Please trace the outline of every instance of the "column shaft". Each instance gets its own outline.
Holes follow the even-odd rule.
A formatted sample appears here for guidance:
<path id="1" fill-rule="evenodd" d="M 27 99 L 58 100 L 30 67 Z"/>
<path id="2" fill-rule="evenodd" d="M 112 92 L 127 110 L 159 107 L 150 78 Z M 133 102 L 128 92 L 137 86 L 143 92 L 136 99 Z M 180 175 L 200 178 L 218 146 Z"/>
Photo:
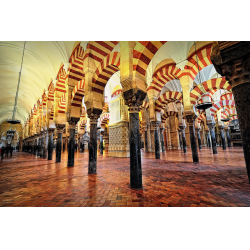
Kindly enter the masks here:
<path id="1" fill-rule="evenodd" d="M 56 151 L 56 162 L 61 162 L 61 158 L 62 142 L 62 137 L 63 135 L 61 131 L 58 131 L 57 136 Z"/>
<path id="2" fill-rule="evenodd" d="M 96 174 L 97 166 L 97 119 L 93 118 L 90 118 L 90 132 L 89 149 L 89 156 L 88 173 L 91 174 Z"/>
<path id="3" fill-rule="evenodd" d="M 199 149 L 202 149 L 202 146 L 200 134 L 200 130 L 198 130 L 197 133 L 198 141 Z"/>
<path id="4" fill-rule="evenodd" d="M 68 145 L 68 165 L 66 166 L 70 167 L 74 166 L 74 160 L 75 144 L 75 125 L 71 125 L 70 128 L 69 142 Z"/>
<path id="5" fill-rule="evenodd" d="M 48 160 L 52 160 L 53 148 L 53 134 L 51 131 L 48 136 Z"/>
<path id="6" fill-rule="evenodd" d="M 222 142 L 223 150 L 226 150 L 226 144 L 224 130 L 223 128 L 220 128 L 221 138 Z"/>

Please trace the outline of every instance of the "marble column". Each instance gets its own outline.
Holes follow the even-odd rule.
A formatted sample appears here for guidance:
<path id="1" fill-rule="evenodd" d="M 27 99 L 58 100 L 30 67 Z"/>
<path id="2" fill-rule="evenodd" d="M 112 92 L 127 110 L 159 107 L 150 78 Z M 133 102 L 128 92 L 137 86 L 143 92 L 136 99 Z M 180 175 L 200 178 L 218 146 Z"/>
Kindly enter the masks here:
<path id="1" fill-rule="evenodd" d="M 147 132 L 147 128 L 144 128 L 145 138 L 145 152 L 149 152 L 148 149 L 148 141 Z"/>
<path id="2" fill-rule="evenodd" d="M 215 130 L 215 124 L 213 123 L 208 123 L 207 125 L 209 128 L 211 137 L 212 143 L 213 154 L 217 154 L 217 148 L 216 144 L 215 133 L 214 128 Z"/>
<path id="3" fill-rule="evenodd" d="M 220 75 L 224 76 L 231 86 L 234 97 L 242 140 L 246 166 L 249 181 L 250 183 L 250 116 L 250 106 L 249 102 L 250 90 L 250 77 L 249 79 L 250 71 L 250 41 L 240 41 L 236 42 L 228 41 L 221 41 L 219 42 L 214 42 L 214 46 L 211 57 L 214 66 L 216 70 Z"/>
<path id="4" fill-rule="evenodd" d="M 181 151 L 183 149 L 182 142 L 182 133 L 180 129 L 178 131 L 179 135 L 179 139 Z"/>
<path id="5" fill-rule="evenodd" d="M 198 141 L 199 149 L 202 149 L 202 146 L 200 133 L 200 129 L 197 129 L 197 135 Z"/>
<path id="6" fill-rule="evenodd" d="M 69 134 L 68 151 L 68 161 L 67 166 L 69 167 L 73 167 L 74 165 L 74 161 L 75 145 L 75 133 L 76 123 L 78 122 L 74 121 L 69 121 Z"/>
<path id="7" fill-rule="evenodd" d="M 179 126 L 181 131 L 182 138 L 183 148 L 183 152 L 186 153 L 187 153 L 187 146 L 186 141 L 185 130 L 186 126 Z"/>
<path id="8" fill-rule="evenodd" d="M 48 151 L 48 132 L 46 129 L 45 134 L 44 144 L 43 155 L 43 159 L 47 159 Z"/>
<path id="9" fill-rule="evenodd" d="M 39 134 L 37 141 L 38 139 L 37 152 L 37 157 L 40 157 L 41 145 L 41 138 Z"/>
<path id="10" fill-rule="evenodd" d="M 220 127 L 221 138 L 222 142 L 223 150 L 226 150 L 226 143 L 225 139 L 224 128 L 222 127 Z"/>
<path id="11" fill-rule="evenodd" d="M 43 158 L 44 153 L 44 149 L 45 137 L 45 133 L 44 132 L 45 131 L 41 132 L 41 144 L 40 153 L 40 157 Z"/>
<path id="12" fill-rule="evenodd" d="M 212 147 L 211 144 L 210 135 L 209 131 L 206 131 L 206 135 L 205 133 L 206 137 L 207 147 L 211 148 Z"/>
<path id="13" fill-rule="evenodd" d="M 135 103 L 130 103 L 129 108 L 129 132 L 130 152 L 130 184 L 131 188 L 142 188 L 142 178 L 141 159 L 141 151 L 139 146 L 140 144 L 139 140 L 140 140 L 139 116 L 139 104 Z M 157 134 L 158 139 L 159 141 L 158 132 Z M 159 142 L 158 140 L 158 144 L 159 146 Z"/>
<path id="14" fill-rule="evenodd" d="M 227 139 L 229 149 L 231 146 L 231 141 L 228 127 L 226 130 L 225 128 Z"/>
<path id="15" fill-rule="evenodd" d="M 154 137 L 155 153 L 155 159 L 160 159 L 160 149 L 159 136 L 158 129 L 159 131 L 159 126 L 160 122 L 156 121 L 152 121 L 151 123 L 152 129 L 154 132 Z"/>
<path id="16" fill-rule="evenodd" d="M 193 162 L 199 162 L 199 159 L 197 146 L 195 130 L 195 123 L 196 115 L 192 114 L 190 115 L 186 115 L 186 119 L 188 124 L 189 129 L 190 139 L 192 154 Z"/>
<path id="17" fill-rule="evenodd" d="M 90 120 L 90 132 L 89 149 L 89 157 L 88 170 L 88 174 L 96 174 L 97 168 L 97 122 L 98 116 L 93 114 L 89 116 Z"/>
<path id="18" fill-rule="evenodd" d="M 100 153 L 102 156 L 103 152 L 103 133 L 101 130 L 100 135 Z"/>
<path id="19" fill-rule="evenodd" d="M 36 155 L 37 147 L 37 139 L 32 140 L 34 141 L 34 145 L 33 154 Z"/>
<path id="20" fill-rule="evenodd" d="M 56 150 L 56 163 L 59 162 L 61 162 L 61 157 L 62 145 L 63 141 L 62 143 L 63 131 L 64 125 L 58 125 L 56 126 L 57 128 L 57 135 Z"/>
<path id="21" fill-rule="evenodd" d="M 35 140 L 33 139 L 31 139 L 31 154 L 34 154 L 35 149 L 34 151 L 35 144 L 34 146 L 35 143 Z"/>
<path id="22" fill-rule="evenodd" d="M 48 160 L 52 160 L 53 148 L 53 135 L 54 129 L 49 129 L 48 132 Z"/>
<path id="23" fill-rule="evenodd" d="M 161 126 L 160 130 L 161 140 L 162 152 L 165 152 L 165 148 L 164 137 L 163 133 L 164 133 L 165 128 L 162 128 Z"/>

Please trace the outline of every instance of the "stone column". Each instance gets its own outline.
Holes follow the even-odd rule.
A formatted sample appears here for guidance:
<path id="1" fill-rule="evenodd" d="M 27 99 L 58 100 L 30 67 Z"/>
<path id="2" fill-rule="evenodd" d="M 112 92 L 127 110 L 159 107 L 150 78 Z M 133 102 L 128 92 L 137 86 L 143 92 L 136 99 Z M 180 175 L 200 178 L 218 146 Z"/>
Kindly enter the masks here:
<path id="1" fill-rule="evenodd" d="M 191 148 L 192 152 L 193 162 L 199 162 L 199 159 L 197 145 L 195 132 L 195 128 L 194 123 L 195 123 L 196 115 L 192 114 L 188 115 L 186 115 L 186 119 L 188 124 L 190 137 Z"/>
<path id="2" fill-rule="evenodd" d="M 77 122 L 73 120 L 69 121 L 69 134 L 68 151 L 68 161 L 67 166 L 70 167 L 74 166 L 74 161 L 75 145 L 75 130 L 76 124 Z"/>
<path id="3" fill-rule="evenodd" d="M 53 148 L 53 135 L 54 129 L 49 129 L 48 132 L 48 160 L 52 160 Z"/>
<path id="4" fill-rule="evenodd" d="M 217 149 L 215 135 L 215 130 L 214 132 L 215 127 L 214 125 L 216 124 L 212 123 L 208 123 L 207 126 L 208 126 L 210 131 L 211 137 L 212 142 L 213 154 L 217 154 Z"/>
<path id="5" fill-rule="evenodd" d="M 35 141 L 33 137 L 31 140 L 31 154 L 33 154 L 34 156 L 35 148 L 34 150 L 35 146 L 34 143 L 35 145 Z"/>
<path id="6" fill-rule="evenodd" d="M 89 114 L 90 122 L 90 132 L 89 149 L 89 157 L 88 170 L 88 174 L 96 174 L 97 166 L 97 119 L 98 119 L 97 115 L 95 115 L 91 114 L 90 116 Z"/>
<path id="7" fill-rule="evenodd" d="M 100 154 L 103 155 L 103 131 L 100 131 Z"/>
<path id="8" fill-rule="evenodd" d="M 139 116 L 139 104 L 135 103 L 130 103 L 129 108 L 129 132 L 130 152 L 130 184 L 132 188 L 142 188 L 142 178 L 141 159 L 141 151 L 139 146 L 140 144 L 139 140 L 140 140 Z M 158 132 L 157 134 L 158 139 L 159 141 Z M 159 142 L 158 140 L 158 144 L 159 146 Z"/>
<path id="9" fill-rule="evenodd" d="M 161 127 L 160 130 L 161 140 L 162 152 L 165 152 L 165 148 L 164 137 L 163 133 L 165 129 L 166 128 Z"/>
<path id="10" fill-rule="evenodd" d="M 231 86 L 234 97 L 237 113 L 241 134 L 245 159 L 249 182 L 250 182 L 250 116 L 250 104 L 249 100 L 250 92 L 250 66 L 250 41 L 242 41 L 236 42 L 228 41 L 220 42 L 215 42 L 211 57 L 214 66 L 216 70 L 220 75 L 224 76 Z"/>
<path id="11" fill-rule="evenodd" d="M 56 163 L 59 162 L 61 162 L 61 157 L 62 145 L 63 129 L 65 125 L 58 124 L 56 127 L 57 127 L 57 135 L 56 150 Z"/>
<path id="12" fill-rule="evenodd" d="M 145 137 L 144 135 L 145 141 L 145 152 L 149 152 L 148 149 L 148 142 L 147 131 L 147 127 L 146 125 L 144 129 Z"/>
<path id="13" fill-rule="evenodd" d="M 182 142 L 182 133 L 180 129 L 178 130 L 179 136 L 180 148 L 183 149 Z"/>
<path id="14" fill-rule="evenodd" d="M 220 129 L 221 137 L 222 142 L 223 150 L 226 150 L 226 143 L 225 139 L 224 128 L 222 127 L 218 128 Z"/>
<path id="15" fill-rule="evenodd" d="M 41 133 L 41 144 L 40 153 L 40 157 L 43 158 L 43 153 L 44 155 L 43 151 L 44 153 L 44 145 L 45 139 L 45 135 L 44 131 L 42 132 Z"/>
<path id="16" fill-rule="evenodd" d="M 160 159 L 160 149 L 159 136 L 158 129 L 159 131 L 159 126 L 160 122 L 156 121 L 152 121 L 151 123 L 152 129 L 154 132 L 154 138 L 155 154 L 155 159 Z"/>
<path id="17" fill-rule="evenodd" d="M 48 151 L 47 153 L 48 149 L 48 132 L 46 129 L 45 134 L 44 144 L 43 153 L 43 159 L 47 159 L 47 157 Z"/>
<path id="18" fill-rule="evenodd" d="M 185 130 L 186 126 L 179 126 L 181 133 L 182 136 L 183 150 L 184 153 L 187 153 L 187 147 L 185 134 Z"/>
<path id="19" fill-rule="evenodd" d="M 211 148 L 210 134 L 209 131 L 210 130 L 206 131 L 206 135 L 205 133 L 206 137 L 207 147 Z"/>
<path id="20" fill-rule="evenodd" d="M 40 147 L 41 141 L 40 135 L 38 135 L 37 142 L 37 157 L 40 157 L 41 145 Z"/>
<path id="21" fill-rule="evenodd" d="M 227 138 L 228 146 L 230 149 L 231 145 L 231 141 L 229 131 L 229 129 L 227 128 L 225 129 Z"/>
<path id="22" fill-rule="evenodd" d="M 198 141 L 199 149 L 202 149 L 202 146 L 200 134 L 200 129 L 197 129 L 197 135 Z"/>

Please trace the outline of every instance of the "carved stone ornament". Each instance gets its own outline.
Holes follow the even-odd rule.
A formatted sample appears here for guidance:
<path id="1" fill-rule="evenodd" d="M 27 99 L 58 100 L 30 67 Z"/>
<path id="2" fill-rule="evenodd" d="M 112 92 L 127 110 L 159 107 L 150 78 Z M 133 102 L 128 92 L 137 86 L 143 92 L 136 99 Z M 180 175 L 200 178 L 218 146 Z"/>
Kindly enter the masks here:
<path id="1" fill-rule="evenodd" d="M 185 117 L 187 121 L 187 122 L 189 125 L 193 125 L 195 120 L 197 117 L 197 115 L 195 114 L 189 114 L 191 115 L 186 115 Z"/>
<path id="2" fill-rule="evenodd" d="M 90 124 L 97 124 L 97 121 L 99 117 L 97 114 L 91 114 L 88 116 L 90 120 Z"/>
<path id="3" fill-rule="evenodd" d="M 159 128 L 160 122 L 156 121 L 152 121 L 151 124 L 151 129 L 153 130 L 157 130 Z"/>
<path id="4" fill-rule="evenodd" d="M 210 131 L 213 131 L 215 127 L 215 124 L 214 123 L 211 123 L 207 124 L 207 125 Z"/>
<path id="5" fill-rule="evenodd" d="M 65 129 L 65 125 L 63 124 L 56 124 L 57 133 L 63 133 L 64 127 Z"/>

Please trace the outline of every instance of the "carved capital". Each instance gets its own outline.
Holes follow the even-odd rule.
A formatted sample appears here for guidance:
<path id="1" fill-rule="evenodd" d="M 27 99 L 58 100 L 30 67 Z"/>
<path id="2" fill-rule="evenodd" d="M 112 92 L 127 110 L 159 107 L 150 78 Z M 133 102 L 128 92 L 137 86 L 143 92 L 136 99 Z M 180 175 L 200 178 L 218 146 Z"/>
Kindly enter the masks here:
<path id="1" fill-rule="evenodd" d="M 188 124 L 191 125 L 193 125 L 195 121 L 195 120 L 197 117 L 197 115 L 193 113 L 191 114 L 185 115 L 185 119 L 186 119 Z"/>
<path id="2" fill-rule="evenodd" d="M 77 123 L 78 122 L 74 120 L 70 120 L 68 123 L 69 125 L 69 129 L 75 129 Z"/>
<path id="3" fill-rule="evenodd" d="M 128 107 L 129 113 L 138 113 L 139 112 L 141 108 L 140 109 L 140 104 L 136 103 L 132 103 L 132 102 L 128 104 Z"/>
<path id="4" fill-rule="evenodd" d="M 88 116 L 90 120 L 90 124 L 97 124 L 97 119 L 98 121 L 99 115 L 97 114 L 92 114 L 88 115 Z"/>
<path id="5" fill-rule="evenodd" d="M 215 124 L 213 123 L 208 123 L 207 125 L 209 129 L 209 131 L 213 131 L 215 127 Z"/>
<path id="6" fill-rule="evenodd" d="M 56 124 L 57 133 L 63 133 L 64 127 L 65 129 L 65 125 L 63 124 Z"/>
<path id="7" fill-rule="evenodd" d="M 248 83 L 250 82 L 250 42 L 216 42 L 215 46 L 211 55 L 211 59 L 217 71 L 223 76 L 225 76 L 226 80 L 230 83 L 233 88 L 241 84 Z"/>
<path id="8" fill-rule="evenodd" d="M 152 121 L 151 124 L 151 130 L 158 130 L 159 128 L 160 122 L 156 121 Z"/>
<path id="9" fill-rule="evenodd" d="M 49 136 L 50 135 L 54 133 L 55 129 L 53 128 L 49 128 L 48 131 Z"/>

